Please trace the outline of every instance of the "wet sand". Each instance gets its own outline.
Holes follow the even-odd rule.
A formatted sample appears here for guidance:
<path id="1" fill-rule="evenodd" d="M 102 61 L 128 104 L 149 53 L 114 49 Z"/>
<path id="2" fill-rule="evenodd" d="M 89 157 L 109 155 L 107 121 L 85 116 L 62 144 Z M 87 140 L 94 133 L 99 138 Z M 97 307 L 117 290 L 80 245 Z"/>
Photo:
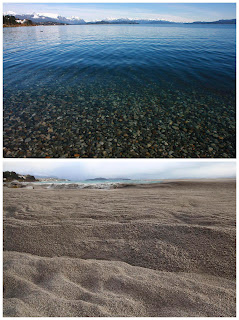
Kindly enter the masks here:
<path id="1" fill-rule="evenodd" d="M 102 316 L 155 317 L 200 316 L 236 316 L 235 291 L 235 221 L 236 217 L 235 198 L 235 180 L 192 180 L 190 181 L 168 181 L 162 184 L 141 185 L 109 190 L 74 190 L 18 189 L 4 188 L 4 316 L 48 316 L 86 316 L 93 317 Z"/>

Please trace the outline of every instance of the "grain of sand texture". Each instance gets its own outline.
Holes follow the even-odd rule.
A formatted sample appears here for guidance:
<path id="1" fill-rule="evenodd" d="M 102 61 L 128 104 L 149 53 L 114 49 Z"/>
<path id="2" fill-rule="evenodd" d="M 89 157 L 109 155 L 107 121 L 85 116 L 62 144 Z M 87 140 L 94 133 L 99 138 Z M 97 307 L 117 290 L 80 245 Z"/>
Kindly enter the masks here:
<path id="1" fill-rule="evenodd" d="M 205 180 L 203 181 L 171 181 L 160 184 L 133 186 L 110 190 L 50 190 L 36 189 L 32 190 L 4 188 L 4 316 L 17 316 L 21 317 L 34 316 L 96 317 L 105 316 L 149 317 L 206 316 L 235 316 L 236 311 L 235 298 L 235 180 Z"/>

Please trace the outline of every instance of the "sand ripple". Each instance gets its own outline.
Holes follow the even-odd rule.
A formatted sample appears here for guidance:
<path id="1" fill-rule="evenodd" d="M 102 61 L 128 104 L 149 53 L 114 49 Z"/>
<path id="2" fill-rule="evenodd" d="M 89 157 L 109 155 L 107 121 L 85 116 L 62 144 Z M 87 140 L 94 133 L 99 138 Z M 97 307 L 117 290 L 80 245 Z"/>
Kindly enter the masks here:
<path id="1" fill-rule="evenodd" d="M 93 316 L 143 316 L 157 317 L 197 316 L 210 317 L 215 316 L 235 316 L 236 307 L 235 300 L 236 291 L 235 270 L 236 259 L 235 242 L 235 181 L 221 181 L 204 182 L 170 182 L 158 185 L 107 190 L 79 190 L 13 189 L 5 188 L 4 193 L 4 316 Z"/>
<path id="2" fill-rule="evenodd" d="M 139 267 L 131 266 L 127 263 L 116 261 L 88 260 L 59 257 L 51 258 L 45 258 L 14 252 L 5 252 L 6 269 L 4 281 L 9 284 L 6 288 L 4 293 L 5 299 L 4 306 L 5 314 L 9 316 L 96 316 L 178 316 L 233 316 L 235 308 L 234 304 L 235 298 L 235 282 L 210 276 L 191 273 L 183 273 L 157 271 Z"/>

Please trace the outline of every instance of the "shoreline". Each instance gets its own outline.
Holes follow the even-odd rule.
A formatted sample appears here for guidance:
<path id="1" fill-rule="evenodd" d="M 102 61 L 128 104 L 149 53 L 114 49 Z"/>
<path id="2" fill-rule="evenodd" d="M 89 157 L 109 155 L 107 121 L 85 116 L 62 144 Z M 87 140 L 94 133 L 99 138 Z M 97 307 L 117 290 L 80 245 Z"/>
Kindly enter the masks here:
<path id="1" fill-rule="evenodd" d="M 78 182 L 74 181 L 65 183 L 65 181 L 59 182 L 38 182 L 22 182 L 16 181 L 8 182 L 4 182 L 3 186 L 6 188 L 36 189 L 51 189 L 55 190 L 64 189 L 78 190 L 83 189 L 103 189 L 107 190 L 118 189 L 130 188 L 134 189 L 141 188 L 160 188 L 181 185 L 188 186 L 186 185 L 205 183 L 205 184 L 225 182 L 236 182 L 236 178 L 231 178 L 205 179 L 200 179 L 161 179 L 163 180 L 155 179 L 148 179 L 142 180 L 141 179 L 142 183 L 133 181 L 127 182 L 114 182 L 110 181 L 100 182 L 93 183 L 95 182 L 80 181 Z"/>
<path id="2" fill-rule="evenodd" d="M 51 26 L 65 26 L 62 24 L 63 25 L 59 24 L 55 24 L 43 25 L 40 24 L 36 25 L 26 25 L 23 24 L 19 25 L 3 25 L 3 28 L 9 28 L 14 27 L 12 28 L 17 27 L 39 27 L 44 26 L 42 27 Z"/>
<path id="3" fill-rule="evenodd" d="M 23 24 L 19 25 L 3 25 L 3 28 L 18 27 L 29 27 L 38 26 L 36 25 L 26 25 Z"/>

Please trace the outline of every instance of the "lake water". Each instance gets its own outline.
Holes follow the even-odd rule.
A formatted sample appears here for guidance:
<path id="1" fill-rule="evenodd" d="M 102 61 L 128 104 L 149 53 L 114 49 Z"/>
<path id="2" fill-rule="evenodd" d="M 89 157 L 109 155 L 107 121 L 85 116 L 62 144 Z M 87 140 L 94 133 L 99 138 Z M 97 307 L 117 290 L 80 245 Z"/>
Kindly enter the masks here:
<path id="1" fill-rule="evenodd" d="M 85 25 L 80 26 L 47 26 L 12 28 L 3 28 L 4 90 L 4 157 L 188 157 L 235 157 L 235 75 L 236 55 L 235 42 L 236 30 L 234 25 Z"/>
<path id="2" fill-rule="evenodd" d="M 92 180 L 85 180 L 67 181 L 63 180 L 53 181 L 55 180 L 49 181 L 40 181 L 34 182 L 29 184 L 32 185 L 39 185 L 46 186 L 46 188 L 53 189 L 75 189 L 77 188 L 82 189 L 112 189 L 118 187 L 122 187 L 120 188 L 127 187 L 132 185 L 155 184 L 161 183 L 164 181 L 160 180 L 147 180 L 143 179 L 137 180 L 125 179 L 127 180 L 119 179 L 111 179 L 99 180 L 96 179 Z M 27 185 L 30 182 L 26 182 Z"/>

